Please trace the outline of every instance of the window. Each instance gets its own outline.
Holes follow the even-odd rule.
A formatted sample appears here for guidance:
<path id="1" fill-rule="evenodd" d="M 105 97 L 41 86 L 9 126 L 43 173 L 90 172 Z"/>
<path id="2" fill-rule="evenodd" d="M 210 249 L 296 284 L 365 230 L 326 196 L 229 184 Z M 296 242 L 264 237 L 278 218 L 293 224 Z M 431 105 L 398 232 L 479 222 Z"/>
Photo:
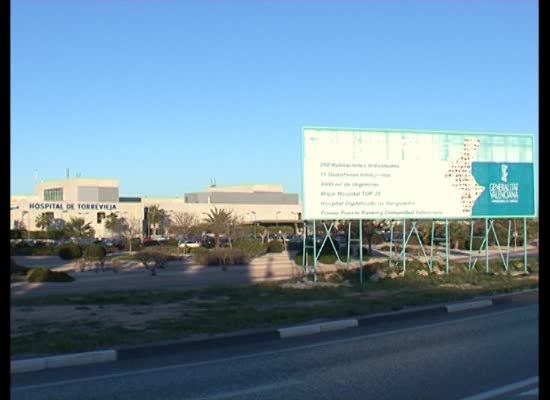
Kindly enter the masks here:
<path id="1" fill-rule="evenodd" d="M 97 215 L 97 223 L 100 224 L 103 220 L 104 218 L 105 220 L 105 212 L 98 212 Z"/>
<path id="2" fill-rule="evenodd" d="M 44 201 L 63 201 L 63 189 L 61 188 L 56 188 L 54 189 L 48 189 L 44 190 Z"/>

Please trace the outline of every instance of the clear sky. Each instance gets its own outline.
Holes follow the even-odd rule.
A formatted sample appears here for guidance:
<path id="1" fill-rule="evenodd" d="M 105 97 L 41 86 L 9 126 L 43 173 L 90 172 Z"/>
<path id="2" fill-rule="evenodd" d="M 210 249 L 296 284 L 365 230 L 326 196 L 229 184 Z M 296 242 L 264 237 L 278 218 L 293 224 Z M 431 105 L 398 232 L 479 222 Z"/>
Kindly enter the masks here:
<path id="1" fill-rule="evenodd" d="M 302 192 L 301 127 L 308 126 L 478 131 L 534 134 L 538 144 L 538 2 L 534 0 L 385 0 L 240 0 L 11 0 L 11 194 L 34 194 L 35 170 L 40 180 L 65 178 L 68 167 L 72 176 L 119 179 L 120 195 L 173 196 L 204 190 L 214 178 L 216 184 L 281 183 L 287 192 Z"/>

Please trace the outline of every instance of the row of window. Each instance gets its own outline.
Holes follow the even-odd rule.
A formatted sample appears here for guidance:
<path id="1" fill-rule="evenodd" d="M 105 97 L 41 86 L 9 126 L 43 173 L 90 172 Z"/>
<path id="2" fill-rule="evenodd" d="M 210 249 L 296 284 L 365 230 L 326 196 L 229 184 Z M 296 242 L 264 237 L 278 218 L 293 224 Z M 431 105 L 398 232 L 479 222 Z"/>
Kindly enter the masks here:
<path id="1" fill-rule="evenodd" d="M 52 189 L 48 189 L 44 190 L 44 201 L 63 201 L 63 188 L 56 188 Z"/>

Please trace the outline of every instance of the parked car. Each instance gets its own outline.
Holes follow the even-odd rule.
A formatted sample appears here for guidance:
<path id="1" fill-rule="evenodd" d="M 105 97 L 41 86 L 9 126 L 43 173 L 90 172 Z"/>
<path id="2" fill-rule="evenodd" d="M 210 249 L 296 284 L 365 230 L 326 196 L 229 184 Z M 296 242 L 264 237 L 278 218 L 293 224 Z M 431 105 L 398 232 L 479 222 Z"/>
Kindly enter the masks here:
<path id="1" fill-rule="evenodd" d="M 178 247 L 182 248 L 186 247 L 191 248 L 196 248 L 201 246 L 201 240 L 198 238 L 183 238 L 185 239 L 180 239 L 178 242 Z"/>

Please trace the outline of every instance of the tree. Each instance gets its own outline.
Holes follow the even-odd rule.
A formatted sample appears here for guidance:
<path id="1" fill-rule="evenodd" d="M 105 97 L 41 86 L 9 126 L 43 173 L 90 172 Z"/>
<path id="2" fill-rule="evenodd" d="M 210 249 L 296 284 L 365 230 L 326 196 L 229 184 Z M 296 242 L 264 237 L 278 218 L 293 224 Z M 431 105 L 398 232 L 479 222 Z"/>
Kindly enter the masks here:
<path id="1" fill-rule="evenodd" d="M 69 222 L 65 225 L 65 229 L 69 237 L 81 238 L 85 237 L 89 238 L 94 237 L 95 233 L 94 229 L 91 227 L 91 223 L 86 223 L 83 218 L 76 218 L 72 217 Z"/>
<path id="2" fill-rule="evenodd" d="M 164 268 L 165 264 L 169 259 L 170 255 L 166 249 L 160 248 L 148 248 L 150 249 L 145 249 L 139 252 L 135 255 L 135 258 L 142 263 L 145 268 L 151 271 L 151 275 L 154 276 L 156 275 L 156 268 Z"/>
<path id="3" fill-rule="evenodd" d="M 199 224 L 199 220 L 196 215 L 191 213 L 185 212 L 175 212 L 171 217 L 171 223 L 172 231 L 177 235 L 182 235 L 187 236 L 191 234 Z"/>
<path id="4" fill-rule="evenodd" d="M 232 248 L 232 244 L 234 240 L 245 235 L 246 229 L 244 225 L 244 219 L 242 216 L 232 215 L 229 218 L 225 233 L 228 238 L 230 248 Z"/>
<path id="5" fill-rule="evenodd" d="M 388 220 L 362 220 L 362 233 L 363 243 L 365 240 L 368 245 L 368 255 L 372 257 L 372 242 L 374 237 L 378 235 L 380 231 L 386 229 L 388 226 Z M 354 224 L 352 220 L 351 229 L 351 235 L 357 238 L 358 234 L 358 225 Z M 342 221 L 342 223 L 346 228 L 349 221 Z"/>
<path id="6" fill-rule="evenodd" d="M 449 240 L 454 240 L 454 248 L 458 250 L 460 241 L 466 241 L 469 236 L 468 226 L 462 221 L 451 221 L 448 226 L 449 234 Z"/>
<path id="7" fill-rule="evenodd" d="M 113 233 L 118 233 L 117 229 L 120 225 L 118 216 L 114 213 L 109 214 L 105 219 L 105 228 L 112 232 Z"/>
<path id="8" fill-rule="evenodd" d="M 215 238 L 215 247 L 219 249 L 219 239 L 220 235 L 229 233 L 230 227 L 233 220 L 232 212 L 224 209 L 219 209 L 216 207 L 210 211 L 206 216 L 204 221 L 210 231 L 214 234 Z"/>
<path id="9" fill-rule="evenodd" d="M 158 228 L 166 225 L 169 220 L 166 213 L 164 209 L 162 209 L 157 205 L 153 205 L 148 208 L 147 217 L 149 226 L 153 229 L 153 234 L 156 235 L 158 234 Z"/>
<path id="10" fill-rule="evenodd" d="M 43 231 L 50 227 L 53 221 L 53 215 L 50 213 L 43 213 L 36 217 L 35 221 L 35 225 Z"/>
<path id="11" fill-rule="evenodd" d="M 132 239 L 140 234 L 141 230 L 141 224 L 140 220 L 134 217 L 127 218 L 129 219 L 121 218 L 117 218 L 117 222 L 114 228 L 116 232 L 122 236 L 128 241 L 129 245 L 129 252 L 132 253 Z"/>

